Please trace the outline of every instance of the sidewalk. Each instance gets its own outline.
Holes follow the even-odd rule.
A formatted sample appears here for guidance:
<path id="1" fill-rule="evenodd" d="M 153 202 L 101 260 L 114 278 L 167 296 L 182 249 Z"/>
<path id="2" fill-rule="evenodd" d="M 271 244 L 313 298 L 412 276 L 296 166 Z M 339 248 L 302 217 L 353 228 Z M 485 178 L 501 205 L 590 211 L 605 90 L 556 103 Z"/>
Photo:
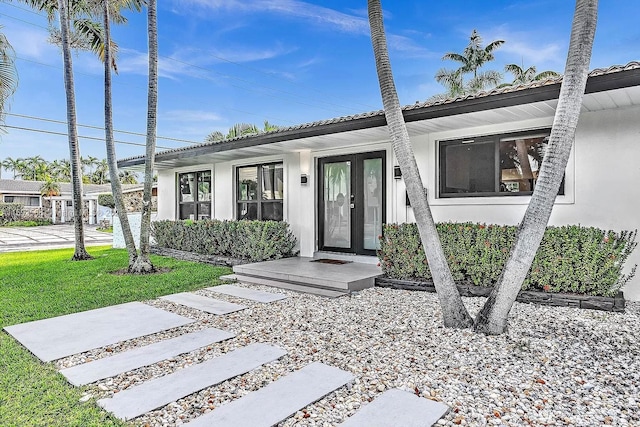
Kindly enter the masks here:
<path id="1" fill-rule="evenodd" d="M 0 252 L 9 252 L 52 249 L 74 247 L 74 229 L 73 224 L 59 224 L 55 225 L 32 227 L 0 227 Z M 112 245 L 112 234 L 97 231 L 95 225 L 85 225 L 84 230 L 86 246 L 105 245 Z"/>

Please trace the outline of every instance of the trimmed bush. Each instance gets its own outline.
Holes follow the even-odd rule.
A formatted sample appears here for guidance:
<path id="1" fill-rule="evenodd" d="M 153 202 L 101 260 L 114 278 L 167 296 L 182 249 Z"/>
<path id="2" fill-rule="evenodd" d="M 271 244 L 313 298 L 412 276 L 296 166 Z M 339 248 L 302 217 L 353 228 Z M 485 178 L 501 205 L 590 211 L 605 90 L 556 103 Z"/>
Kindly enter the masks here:
<path id="1" fill-rule="evenodd" d="M 254 262 L 277 259 L 295 256 L 294 250 L 296 239 L 286 222 L 266 221 L 245 221 L 194 220 L 174 221 L 163 220 L 152 223 L 152 233 L 157 246 L 202 254 L 229 257 Z"/>
<path id="2" fill-rule="evenodd" d="M 115 200 L 112 194 L 110 193 L 103 193 L 98 195 L 98 199 L 97 201 L 100 206 L 102 206 L 107 207 L 111 209 L 115 209 Z"/>
<path id="3" fill-rule="evenodd" d="M 548 227 L 528 275 L 523 285 L 523 290 L 531 289 L 559 293 L 575 293 L 599 296 L 613 296 L 634 276 L 636 266 L 626 275 L 622 274 L 624 264 L 636 245 L 635 239 L 637 232 L 618 232 L 575 226 Z M 467 223 L 443 223 L 436 225 L 454 280 L 462 283 L 480 286 L 493 286 L 498 280 L 515 239 L 516 227 Z M 380 239 L 381 249 L 377 252 L 385 277 L 404 280 L 431 281 L 431 275 L 418 233 L 416 224 L 391 224 L 386 226 Z"/>
<path id="4" fill-rule="evenodd" d="M 8 223 L 21 220 L 23 215 L 23 205 L 18 203 L 0 203 L 0 225 L 4 225 Z"/>

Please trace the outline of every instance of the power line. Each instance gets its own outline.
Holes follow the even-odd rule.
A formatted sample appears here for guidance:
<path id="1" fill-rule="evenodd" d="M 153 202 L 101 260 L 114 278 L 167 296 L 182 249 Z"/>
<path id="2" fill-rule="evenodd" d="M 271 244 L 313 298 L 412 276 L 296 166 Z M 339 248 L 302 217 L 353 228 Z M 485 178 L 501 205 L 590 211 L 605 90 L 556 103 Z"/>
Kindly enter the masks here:
<path id="1" fill-rule="evenodd" d="M 5 115 L 18 117 L 42 121 L 66 125 L 69 124 L 65 121 L 50 119 L 42 117 L 38 117 L 20 114 L 7 112 Z M 192 144 L 201 144 L 201 142 L 187 140 L 183 139 L 169 137 L 157 136 L 156 135 L 156 139 L 160 139 L 184 143 Z M 147 134 L 128 131 L 118 130 L 114 130 L 114 132 L 138 136 L 146 137 Z M 88 125 L 81 124 L 77 124 L 78 127 L 100 130 L 104 131 L 105 129 L 103 127 Z"/>
<path id="2" fill-rule="evenodd" d="M 68 136 L 67 133 L 51 131 L 39 129 L 29 128 L 9 125 L 5 125 L 2 127 L 8 128 L 39 133 L 61 136 Z M 115 140 L 114 139 L 114 143 L 130 145 L 146 147 L 146 144 Z M 101 141 L 104 142 L 104 138 L 93 137 L 87 136 L 78 135 L 78 138 Z M 172 147 L 166 147 L 157 145 L 156 148 L 167 149 L 172 149 Z"/>

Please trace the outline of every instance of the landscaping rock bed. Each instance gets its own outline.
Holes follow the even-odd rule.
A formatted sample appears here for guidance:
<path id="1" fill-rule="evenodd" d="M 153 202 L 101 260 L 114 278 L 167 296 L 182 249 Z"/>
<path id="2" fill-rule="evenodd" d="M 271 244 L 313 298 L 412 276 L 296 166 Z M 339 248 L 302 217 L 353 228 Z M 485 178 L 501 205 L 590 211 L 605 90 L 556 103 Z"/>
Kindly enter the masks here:
<path id="1" fill-rule="evenodd" d="M 518 302 L 563 307 L 573 307 L 606 311 L 619 312 L 624 312 L 625 308 L 625 300 L 622 292 L 620 292 L 614 297 L 607 297 L 583 295 L 558 293 L 551 293 L 535 291 L 521 291 L 516 299 Z M 427 282 L 393 279 L 380 277 L 375 280 L 375 286 L 395 289 L 436 292 L 433 282 Z M 467 297 L 488 296 L 493 288 L 464 284 L 456 284 L 461 295 Z"/>

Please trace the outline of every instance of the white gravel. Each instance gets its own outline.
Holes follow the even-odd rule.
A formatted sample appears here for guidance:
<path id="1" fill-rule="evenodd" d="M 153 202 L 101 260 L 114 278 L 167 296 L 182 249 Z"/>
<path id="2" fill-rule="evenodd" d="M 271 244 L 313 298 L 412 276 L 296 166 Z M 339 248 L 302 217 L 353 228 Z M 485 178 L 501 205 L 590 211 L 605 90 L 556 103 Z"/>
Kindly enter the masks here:
<path id="1" fill-rule="evenodd" d="M 571 308 L 547 307 L 516 303 L 512 311 L 507 335 L 492 337 L 476 334 L 469 330 L 443 329 L 436 294 L 375 288 L 350 297 L 329 299 L 281 290 L 289 299 L 267 304 L 254 303 L 202 290 L 197 293 L 247 305 L 249 309 L 224 316 L 216 316 L 161 300 L 153 300 L 146 303 L 198 320 L 193 324 L 57 361 L 59 369 L 187 332 L 212 326 L 237 333 L 235 338 L 88 386 L 85 399 L 106 397 L 153 377 L 162 376 L 253 342 L 273 343 L 288 351 L 286 356 L 257 370 L 194 394 L 134 420 L 131 425 L 158 426 L 179 425 L 232 400 L 238 398 L 316 360 L 352 372 L 356 378 L 354 383 L 342 388 L 283 422 L 279 426 L 335 426 L 389 387 L 409 390 L 426 398 L 444 402 L 452 409 L 438 425 L 553 426 L 640 425 L 640 303 L 628 303 L 626 313 L 611 313 Z M 465 302 L 473 316 L 480 308 L 484 298 L 465 298 Z M 273 292 L 273 288 L 249 286 Z"/>

